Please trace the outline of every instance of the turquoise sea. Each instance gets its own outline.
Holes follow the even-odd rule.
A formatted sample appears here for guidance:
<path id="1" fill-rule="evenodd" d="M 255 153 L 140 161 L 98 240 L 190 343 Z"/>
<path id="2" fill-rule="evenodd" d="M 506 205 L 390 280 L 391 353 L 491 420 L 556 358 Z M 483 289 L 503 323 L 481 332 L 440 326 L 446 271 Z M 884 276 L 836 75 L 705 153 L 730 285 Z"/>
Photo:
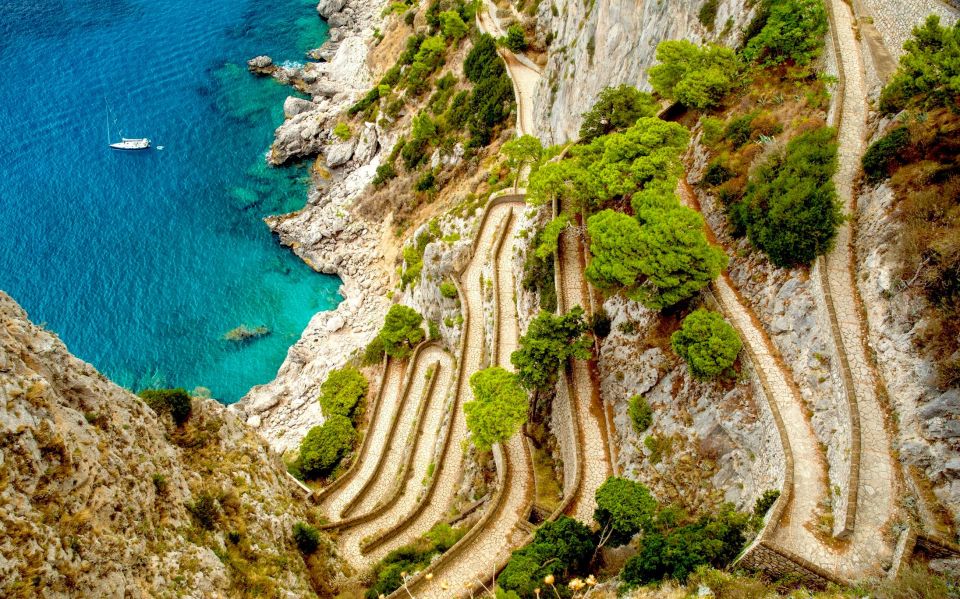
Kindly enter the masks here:
<path id="1" fill-rule="evenodd" d="M 10 0 L 0 3 L 0 57 L 5 71 L 0 88 L 0 287 L 22 304 L 33 320 L 58 333 L 72 351 L 122 385 L 135 389 L 151 386 L 207 387 L 221 402 L 235 402 L 253 385 L 271 381 L 289 348 L 315 313 L 337 305 L 340 279 L 315 273 L 275 240 L 261 218 L 301 208 L 306 198 L 306 171 L 302 168 L 269 169 L 263 161 L 276 126 L 282 121 L 282 104 L 290 89 L 247 73 L 244 61 L 258 54 L 269 54 L 277 62 L 298 61 L 326 39 L 326 25 L 315 13 L 316 0 L 74 0 Z M 149 137 L 164 150 L 119 153 L 106 147 L 110 136 Z M 225 333 L 240 325 L 269 327 L 271 335 L 240 344 L 222 339 Z"/>

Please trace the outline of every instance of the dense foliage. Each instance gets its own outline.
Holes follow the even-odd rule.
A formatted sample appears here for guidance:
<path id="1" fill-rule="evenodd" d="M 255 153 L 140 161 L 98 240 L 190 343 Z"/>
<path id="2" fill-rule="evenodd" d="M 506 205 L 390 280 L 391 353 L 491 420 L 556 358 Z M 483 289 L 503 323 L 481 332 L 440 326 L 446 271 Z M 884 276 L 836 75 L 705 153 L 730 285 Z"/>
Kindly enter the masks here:
<path id="1" fill-rule="evenodd" d="M 508 440 L 527 421 L 528 407 L 528 397 L 516 374 L 510 372 L 499 366 L 494 366 L 475 372 L 470 378 L 470 385 L 475 399 L 464 404 L 467 425 L 475 445 L 482 450 L 489 450 L 493 445 Z"/>
<path id="2" fill-rule="evenodd" d="M 648 70 L 651 85 L 656 92 L 665 97 L 691 107 L 702 109 L 716 105 L 735 86 L 740 68 L 738 59 L 734 51 L 719 45 L 699 46 L 686 40 L 670 40 L 659 43 L 656 53 L 658 64 Z"/>
<path id="3" fill-rule="evenodd" d="M 754 514 L 762 519 L 780 496 L 781 492 L 776 489 L 766 490 L 755 502 L 754 509 Z"/>
<path id="4" fill-rule="evenodd" d="M 691 297 L 717 276 L 726 264 L 726 257 L 721 250 L 709 244 L 705 236 L 703 218 L 694 210 L 677 204 L 671 207 L 646 209 L 639 213 L 641 220 L 610 210 L 603 211 L 591 217 L 588 222 L 592 259 L 585 273 L 589 281 L 601 289 L 614 291 L 621 287 L 632 298 L 652 309 L 662 309 Z"/>
<path id="5" fill-rule="evenodd" d="M 542 310 L 531 322 L 525 335 L 520 338 L 519 348 L 511 356 L 511 362 L 517 370 L 519 380 L 527 389 L 545 390 L 553 387 L 557 380 L 560 370 L 569 358 L 587 359 L 590 355 L 590 339 L 584 335 L 587 327 L 583 317 L 583 309 L 577 305 L 570 312 L 558 316 Z"/>
<path id="6" fill-rule="evenodd" d="M 320 538 L 319 531 L 312 526 L 303 522 L 299 521 L 294 524 L 292 531 L 294 541 L 301 553 L 306 554 L 311 554 L 315 552 L 319 545 Z"/>
<path id="7" fill-rule="evenodd" d="M 758 61 L 766 65 L 774 65 L 789 61 L 802 65 L 806 65 L 820 54 L 827 29 L 827 15 L 823 0 L 779 0 L 766 3 L 762 12 L 765 19 L 762 29 L 750 39 L 743 51 L 744 58 L 751 61 Z"/>
<path id="8" fill-rule="evenodd" d="M 901 57 L 899 69 L 881 93 L 880 110 L 890 114 L 914 105 L 927 109 L 938 107 L 947 107 L 956 112 L 960 112 L 960 21 L 944 28 L 940 23 L 940 16 L 930 15 L 924 25 L 914 29 L 912 38 L 904 44 L 905 54 Z"/>
<path id="9" fill-rule="evenodd" d="M 837 146 L 834 129 L 822 127 L 797 136 L 788 143 L 785 153 L 774 156 L 758 168 L 747 187 L 743 200 L 732 207 L 731 220 L 737 234 L 746 234 L 754 245 L 766 253 L 775 265 L 785 267 L 808 264 L 831 248 L 838 226 L 843 222 L 843 215 L 832 180 L 837 167 Z"/>
<path id="10" fill-rule="evenodd" d="M 351 366 L 346 366 L 339 369 L 332 370 L 328 375 L 326 380 L 321 384 L 319 400 L 322 412 L 326 418 L 336 414 L 352 418 L 359 402 L 365 395 L 368 389 L 368 382 L 359 370 Z"/>
<path id="11" fill-rule="evenodd" d="M 637 534 L 648 529 L 657 508 L 657 503 L 645 486 L 629 479 L 617 477 L 610 477 L 598 488 L 595 495 L 597 504 L 593 517 L 601 527 L 601 541 L 610 546 L 618 546 L 626 544 Z"/>
<path id="12" fill-rule="evenodd" d="M 890 176 L 893 167 L 900 162 L 903 152 L 910 142 L 909 127 L 901 126 L 891 130 L 881 138 L 870 145 L 862 157 L 862 167 L 870 183 L 876 183 Z"/>
<path id="13" fill-rule="evenodd" d="M 576 573 L 582 572 L 587 566 L 595 548 L 592 533 L 584 524 L 567 516 L 560 516 L 557 520 L 545 523 L 538 528 L 531 543 L 513 552 L 508 563 L 496 580 L 498 587 L 508 593 L 515 593 L 520 599 L 533 599 L 549 574 L 555 577 L 555 585 L 561 585 L 563 580 Z"/>
<path id="14" fill-rule="evenodd" d="M 504 43 L 510 50 L 516 53 L 523 52 L 528 46 L 524 30 L 520 24 L 514 23 L 508 27 L 507 33 L 505 38 Z"/>
<path id="15" fill-rule="evenodd" d="M 399 304 L 393 304 L 388 312 L 383 326 L 379 334 L 385 353 L 389 356 L 395 358 L 406 358 L 412 353 L 412 349 L 425 338 L 425 334 L 422 328 L 423 317 L 412 308 Z"/>
<path id="16" fill-rule="evenodd" d="M 350 419 L 345 416 L 335 414 L 325 420 L 324 425 L 312 427 L 302 441 L 300 447 L 299 455 L 291 467 L 293 473 L 305 479 L 314 479 L 330 475 L 344 456 L 351 450 L 356 439 L 356 432 Z"/>
<path id="17" fill-rule="evenodd" d="M 374 599 L 389 594 L 403 585 L 402 573 L 412 573 L 427 566 L 434 557 L 448 550 L 463 536 L 465 530 L 451 527 L 449 524 L 441 523 L 436 525 L 422 537 L 410 544 L 392 551 L 374 566 L 372 571 L 373 585 L 366 592 L 366 599 Z"/>
<path id="18" fill-rule="evenodd" d="M 626 129 L 635 123 L 639 118 L 656 116 L 658 107 L 651 94 L 642 91 L 626 83 L 616 87 L 608 87 L 601 91 L 596 102 L 590 110 L 583 114 L 583 119 L 579 133 L 580 141 L 586 143 L 602 135 Z"/>
<path id="19" fill-rule="evenodd" d="M 688 518 L 681 510 L 663 507 L 651 522 L 649 531 L 645 532 L 640 541 L 638 553 L 627 561 L 622 572 L 622 579 L 629 585 L 642 585 L 669 577 L 682 582 L 699 567 L 705 565 L 721 568 L 733 561 L 746 541 L 746 536 L 751 524 L 749 515 L 736 512 L 730 504 L 724 504 L 717 513 L 699 517 L 695 521 L 684 523 Z"/>
<path id="20" fill-rule="evenodd" d="M 513 86 L 503 63 L 496 50 L 496 42 L 490 35 L 482 34 L 478 38 L 464 62 L 464 72 L 468 79 L 475 84 L 470 97 L 467 124 L 471 134 L 470 146 L 479 147 L 489 143 L 495 127 L 511 113 L 514 101 Z"/>
<path id="21" fill-rule="evenodd" d="M 691 372 L 695 377 L 703 379 L 715 377 L 729 371 L 736 359 L 742 347 L 742 343 L 733 327 L 725 321 L 720 313 L 699 309 L 685 317 L 680 329 L 674 332 L 671 337 L 671 345 L 674 351 L 687 362 Z"/>
<path id="22" fill-rule="evenodd" d="M 158 414 L 169 413 L 176 424 L 181 425 L 187 421 L 192 411 L 191 397 L 182 387 L 173 389 L 147 389 L 140 391 L 138 395 Z"/>

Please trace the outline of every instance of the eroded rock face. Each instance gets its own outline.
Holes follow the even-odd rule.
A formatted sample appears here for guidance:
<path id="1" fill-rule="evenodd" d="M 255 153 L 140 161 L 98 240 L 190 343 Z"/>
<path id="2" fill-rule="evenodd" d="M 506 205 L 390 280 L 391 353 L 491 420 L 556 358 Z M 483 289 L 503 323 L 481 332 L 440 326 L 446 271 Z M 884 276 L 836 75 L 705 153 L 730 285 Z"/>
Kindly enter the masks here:
<path id="1" fill-rule="evenodd" d="M 276 455 L 242 423 L 213 400 L 194 399 L 193 413 L 185 426 L 176 428 L 168 416 L 161 418 L 139 398 L 109 381 L 88 364 L 73 357 L 56 336 L 30 323 L 26 314 L 10 297 L 0 292 L 0 513 L 0 596 L 88 597 L 159 597 L 174 588 L 185 597 L 236 596 L 230 569 L 213 551 L 225 551 L 227 530 L 241 529 L 259 560 L 286 560 L 287 570 L 273 581 L 282 597 L 299 597 L 313 594 L 302 559 L 286 547 L 293 522 L 306 517 L 305 506 Z M 218 498 L 219 520 L 212 531 L 202 531 L 186 507 L 205 491 Z"/>
<path id="2" fill-rule="evenodd" d="M 706 39 L 721 41 L 735 47 L 735 37 L 752 15 L 748 0 L 719 0 L 714 34 L 707 30 L 697 19 L 703 0 L 663 0 L 655 2 L 637 2 L 633 0 L 598 0 L 593 2 L 540 3 L 538 17 L 539 22 L 538 35 L 554 34 L 551 49 L 564 48 L 563 52 L 552 51 L 534 98 L 536 129 L 546 142 L 563 143 L 577 138 L 582 113 L 591 108 L 602 88 L 626 83 L 648 89 L 646 70 L 655 63 L 655 50 L 659 42 L 671 39 L 688 39 L 697 43 Z M 733 21 L 729 29 L 725 25 L 729 18 Z M 719 35 L 725 30 L 729 32 L 724 36 Z"/>

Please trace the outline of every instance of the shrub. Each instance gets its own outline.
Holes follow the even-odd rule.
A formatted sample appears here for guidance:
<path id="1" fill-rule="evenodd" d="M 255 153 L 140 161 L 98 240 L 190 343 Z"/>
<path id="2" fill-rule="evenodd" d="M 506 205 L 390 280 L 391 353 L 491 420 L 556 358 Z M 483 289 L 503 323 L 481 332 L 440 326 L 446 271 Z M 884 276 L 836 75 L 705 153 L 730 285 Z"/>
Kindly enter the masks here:
<path id="1" fill-rule="evenodd" d="M 386 162 L 377 167 L 374 178 L 373 178 L 372 182 L 374 186 L 379 187 L 396 177 L 397 173 L 392 163 Z"/>
<path id="2" fill-rule="evenodd" d="M 475 84 L 483 80 L 497 75 L 496 71 L 503 69 L 496 47 L 496 41 L 489 34 L 481 34 L 466 57 L 463 65 L 464 73 L 469 80 Z"/>
<path id="3" fill-rule="evenodd" d="M 698 14 L 698 18 L 701 24 L 711 31 L 714 29 L 718 8 L 719 0 L 706 0 Z"/>
<path id="4" fill-rule="evenodd" d="M 653 530 L 644 534 L 640 542 L 639 552 L 628 560 L 622 572 L 622 580 L 629 585 L 642 585 L 670 577 L 682 582 L 700 566 L 707 565 L 722 569 L 735 558 L 744 544 L 749 524 L 749 516 L 734 511 L 730 504 L 724 504 L 716 515 L 703 516 L 692 523 L 677 527 L 676 522 L 683 516 L 671 510 L 662 510 L 653 524 Z"/>
<path id="5" fill-rule="evenodd" d="M 520 382 L 528 389 L 547 390 L 556 383 L 560 370 L 569 358 L 587 359 L 590 355 L 590 340 L 584 336 L 586 325 L 583 318 L 583 308 L 576 306 L 567 314 L 556 316 L 543 310 L 531 321 L 526 334 L 520 338 L 519 347 L 511 356 L 511 362 L 516 369 Z"/>
<path id="6" fill-rule="evenodd" d="M 569 216 L 565 213 L 561 213 L 546 225 L 538 239 L 538 243 L 534 249 L 535 255 L 542 260 L 554 256 L 558 249 L 560 235 L 570 222 Z"/>
<path id="7" fill-rule="evenodd" d="M 593 516 L 602 529 L 601 536 L 611 546 L 618 546 L 626 544 L 638 533 L 649 528 L 653 516 L 658 505 L 647 488 L 641 484 L 621 477 L 610 477 L 598 488 L 595 494 L 597 505 Z"/>
<path id="8" fill-rule="evenodd" d="M 299 521 L 294 524 L 292 531 L 294 540 L 300 552 L 304 554 L 311 554 L 315 552 L 319 545 L 320 538 L 319 531 L 315 528 L 304 522 Z"/>
<path id="9" fill-rule="evenodd" d="M 497 366 L 476 371 L 470 378 L 470 385 L 475 399 L 464 404 L 467 426 L 471 433 L 474 444 L 481 450 L 489 450 L 493 445 L 508 440 L 527 421 L 528 403 L 527 393 L 518 379 L 517 375 Z"/>
<path id="10" fill-rule="evenodd" d="M 461 16 L 458 12 L 452 10 L 439 13 L 439 18 L 443 35 L 448 39 L 457 42 L 467 35 L 468 29 Z"/>
<path id="11" fill-rule="evenodd" d="M 220 519 L 220 510 L 219 503 L 215 497 L 207 491 L 200 492 L 195 500 L 187 505 L 188 510 L 193 516 L 201 527 L 208 530 L 213 530 Z"/>
<path id="12" fill-rule="evenodd" d="M 831 178 L 837 167 L 837 146 L 834 129 L 824 127 L 800 134 L 788 143 L 785 155 L 779 155 L 757 168 L 748 185 L 740 206 L 731 213 L 731 222 L 741 227 L 755 246 L 764 251 L 775 265 L 785 267 L 808 264 L 831 248 L 838 227 L 844 219 Z"/>
<path id="13" fill-rule="evenodd" d="M 724 129 L 723 138 L 729 141 L 734 149 L 738 149 L 752 139 L 752 122 L 758 113 L 754 111 L 743 115 L 731 118 Z"/>
<path id="14" fill-rule="evenodd" d="M 681 328 L 672 334 L 670 343 L 675 353 L 686 361 L 693 375 L 698 378 L 704 379 L 718 376 L 731 368 L 743 344 L 735 331 L 723 318 L 719 313 L 698 309 L 687 316 L 682 323 Z"/>
<path id="15" fill-rule="evenodd" d="M 754 506 L 754 514 L 759 517 L 764 517 L 772 506 L 780 496 L 780 491 L 775 489 L 767 490 L 759 497 L 757 499 Z"/>
<path id="16" fill-rule="evenodd" d="M 325 421 L 323 425 L 313 427 L 307 434 L 301 442 L 299 455 L 295 462 L 297 470 L 307 479 L 317 478 L 329 475 L 355 443 L 356 433 L 349 418 L 335 413 Z"/>
<path id="17" fill-rule="evenodd" d="M 361 364 L 364 366 L 371 366 L 379 364 L 382 360 L 385 353 L 383 341 L 378 335 L 372 339 L 370 343 L 366 347 L 361 358 Z"/>
<path id="18" fill-rule="evenodd" d="M 890 131 L 886 135 L 870 145 L 862 157 L 862 166 L 869 182 L 876 184 L 891 175 L 891 167 L 900 160 L 902 151 L 910 144 L 910 136 L 909 129 L 905 126 L 900 126 Z"/>
<path id="19" fill-rule="evenodd" d="M 368 388 L 368 382 L 359 370 L 350 366 L 345 367 L 331 371 L 320 387 L 319 401 L 323 415 L 328 418 L 336 413 L 351 419 L 360 400 L 366 395 Z"/>
<path id="20" fill-rule="evenodd" d="M 514 23 L 508 27 L 505 41 L 505 45 L 512 51 L 516 53 L 522 52 L 526 50 L 528 45 L 523 27 L 519 23 Z"/>
<path id="21" fill-rule="evenodd" d="M 597 311 L 590 316 L 589 329 L 597 339 L 601 339 L 606 337 L 611 333 L 612 322 L 610 317 L 606 310 L 603 306 L 600 306 Z"/>
<path id="22" fill-rule="evenodd" d="M 709 164 L 701 182 L 709 186 L 717 186 L 732 178 L 735 174 L 726 164 L 721 158 L 714 158 Z"/>
<path id="23" fill-rule="evenodd" d="M 376 599 L 381 596 L 388 595 L 403 585 L 402 572 L 412 573 L 427 566 L 435 556 L 446 551 L 462 537 L 466 530 L 459 528 L 454 528 L 445 523 L 439 523 L 423 536 L 411 543 L 392 551 L 375 565 L 372 570 L 373 585 L 367 591 L 365 595 L 366 599 Z"/>
<path id="24" fill-rule="evenodd" d="M 458 291 L 456 286 L 453 282 L 449 281 L 445 281 L 440 284 L 439 289 L 441 294 L 444 298 L 453 299 L 458 298 Z"/>
<path id="25" fill-rule="evenodd" d="M 651 426 L 652 422 L 652 410 L 646 400 L 642 395 L 635 395 L 629 399 L 628 414 L 633 425 L 634 430 L 637 434 L 641 434 Z"/>
<path id="26" fill-rule="evenodd" d="M 823 46 L 823 39 L 827 31 L 827 15 L 823 0 L 779 0 L 768 5 L 769 11 L 764 24 L 759 33 L 748 42 L 743 52 L 744 57 L 751 61 L 759 61 L 767 65 L 775 65 L 790 60 L 801 65 L 805 65 L 818 56 Z"/>
<path id="27" fill-rule="evenodd" d="M 188 420 L 192 410 L 191 396 L 182 388 L 173 389 L 149 389 L 143 390 L 138 394 L 157 414 L 169 413 L 177 425 L 182 425 Z"/>
<path id="28" fill-rule="evenodd" d="M 415 191 L 420 192 L 426 192 L 434 190 L 436 181 L 435 176 L 432 170 L 423 173 L 416 181 L 414 187 Z"/>
<path id="29" fill-rule="evenodd" d="M 960 112 L 960 21 L 944 28 L 940 24 L 940 16 L 930 15 L 923 26 L 914 27 L 913 37 L 904 44 L 905 54 L 900 58 L 900 67 L 880 94 L 880 109 L 888 115 L 914 104 L 927 109 L 942 106 L 948 107 L 955 112 Z"/>
<path id="30" fill-rule="evenodd" d="M 384 350 L 387 355 L 394 358 L 405 358 L 409 356 L 414 346 L 421 342 L 425 336 L 421 326 L 423 319 L 421 315 L 411 308 L 400 304 L 394 304 L 389 310 L 379 336 L 383 344 Z"/>
<path id="31" fill-rule="evenodd" d="M 582 523 L 572 518 L 562 515 L 554 521 L 545 523 L 538 528 L 530 544 L 513 552 L 506 566 L 497 579 L 498 588 L 524 599 L 536 597 L 536 588 L 543 586 L 543 580 L 548 575 L 554 575 L 557 588 L 562 586 L 560 579 L 568 578 L 573 573 L 582 572 L 588 565 L 595 548 L 591 531 Z"/>
<path id="32" fill-rule="evenodd" d="M 348 124 L 344 122 L 340 122 L 334 127 L 333 131 L 334 135 L 342 141 L 348 140 L 353 135 Z"/>
<path id="33" fill-rule="evenodd" d="M 702 109 L 716 105 L 734 87 L 740 68 L 739 62 L 734 51 L 718 45 L 698 46 L 686 40 L 668 40 L 660 43 L 657 48 L 656 57 L 659 63 L 648 70 L 651 84 L 655 91 L 665 97 L 679 102 L 687 106 Z"/>
<path id="34" fill-rule="evenodd" d="M 636 87 L 626 84 L 615 87 L 608 87 L 602 90 L 592 108 L 583 115 L 583 119 L 579 133 L 580 141 L 586 143 L 602 135 L 625 129 L 633 125 L 640 117 L 652 117 L 656 115 L 658 106 L 650 93 L 639 91 Z"/>

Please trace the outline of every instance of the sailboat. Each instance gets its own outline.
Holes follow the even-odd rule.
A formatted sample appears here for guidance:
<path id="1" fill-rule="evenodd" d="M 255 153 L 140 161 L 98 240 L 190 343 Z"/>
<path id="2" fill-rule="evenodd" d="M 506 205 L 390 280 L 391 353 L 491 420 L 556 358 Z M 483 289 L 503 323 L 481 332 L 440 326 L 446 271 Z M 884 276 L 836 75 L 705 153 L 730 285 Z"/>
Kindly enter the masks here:
<path id="1" fill-rule="evenodd" d="M 107 109 L 107 138 L 108 146 L 113 149 L 118 150 L 130 151 L 145 150 L 151 148 L 151 140 L 147 138 L 129 138 L 121 137 L 120 142 L 111 142 L 110 135 L 109 113 L 109 109 Z"/>

